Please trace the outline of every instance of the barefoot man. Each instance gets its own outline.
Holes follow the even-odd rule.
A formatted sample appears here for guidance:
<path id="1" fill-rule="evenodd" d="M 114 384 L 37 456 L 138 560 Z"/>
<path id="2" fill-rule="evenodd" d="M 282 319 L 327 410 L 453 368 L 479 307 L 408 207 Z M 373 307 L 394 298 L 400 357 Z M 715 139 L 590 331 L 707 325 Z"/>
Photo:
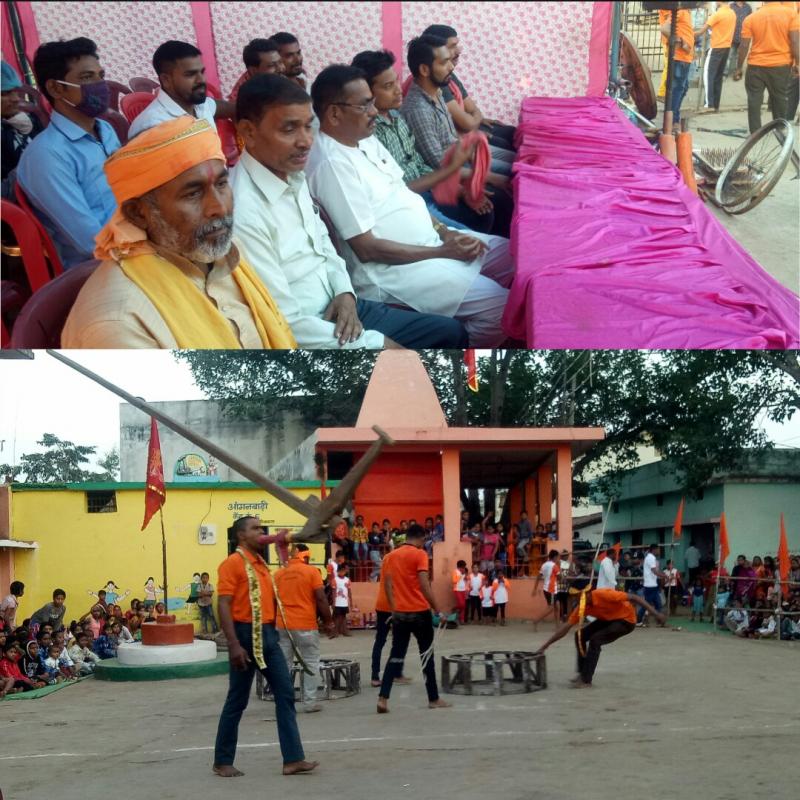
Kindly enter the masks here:
<path id="1" fill-rule="evenodd" d="M 662 614 L 637 595 L 609 589 L 590 590 L 588 579 L 575 581 L 569 592 L 573 605 L 572 613 L 564 624 L 558 628 L 536 654 L 542 654 L 552 644 L 565 636 L 575 624 L 580 626 L 575 636 L 577 655 L 577 676 L 571 681 L 574 688 L 591 688 L 593 676 L 597 666 L 602 647 L 635 630 L 636 614 L 633 604 L 642 606 L 662 623 L 667 619 Z M 585 616 L 595 617 L 593 621 L 583 626 Z"/>
<path id="2" fill-rule="evenodd" d="M 402 673 L 404 661 L 412 633 L 416 639 L 421 655 L 430 649 L 433 643 L 433 629 L 432 610 L 435 606 L 428 573 L 428 557 L 423 548 L 426 532 L 422 526 L 415 524 L 409 527 L 406 537 L 406 542 L 394 551 L 390 560 L 384 562 L 385 590 L 389 606 L 392 612 L 392 645 L 389 660 L 385 668 L 377 705 L 377 713 L 388 713 L 388 701 L 393 683 Z M 451 705 L 439 698 L 435 670 L 435 661 L 432 652 L 425 664 L 424 671 L 429 708 L 445 708 Z"/>
<path id="3" fill-rule="evenodd" d="M 319 763 L 306 761 L 296 720 L 293 686 L 275 627 L 276 608 L 272 583 L 266 563 L 259 554 L 259 537 L 263 535 L 260 519 L 248 515 L 235 521 L 232 530 L 238 541 L 238 548 L 219 566 L 217 587 L 219 612 L 222 628 L 228 642 L 230 666 L 228 693 L 220 718 L 215 746 L 214 772 L 223 777 L 234 777 L 244 774 L 233 766 L 237 743 L 239 722 L 247 705 L 256 667 L 262 672 L 274 692 L 279 742 L 283 759 L 283 775 L 290 775 L 312 771 Z"/>

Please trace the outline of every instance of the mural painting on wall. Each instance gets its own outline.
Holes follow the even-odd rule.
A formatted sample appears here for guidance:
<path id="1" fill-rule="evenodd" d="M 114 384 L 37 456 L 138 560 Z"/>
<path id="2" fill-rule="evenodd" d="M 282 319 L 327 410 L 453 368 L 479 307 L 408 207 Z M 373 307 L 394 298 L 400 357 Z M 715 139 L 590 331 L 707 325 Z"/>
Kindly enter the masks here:
<path id="1" fill-rule="evenodd" d="M 210 455 L 207 460 L 202 455 L 195 453 L 188 453 L 181 456 L 176 460 L 173 472 L 173 482 L 219 482 L 218 468 L 216 460 Z"/>
<path id="2" fill-rule="evenodd" d="M 101 599 L 100 593 L 92 590 L 88 590 L 88 594 L 100 602 L 105 601 L 106 606 L 120 605 L 124 599 L 131 594 L 131 590 L 128 589 L 121 593 L 119 588 L 113 580 L 109 580 L 105 585 L 101 591 L 105 592 L 105 596 Z"/>
<path id="3" fill-rule="evenodd" d="M 159 595 L 163 598 L 163 587 L 156 585 L 154 578 L 152 576 L 147 578 L 144 584 L 144 598 L 143 603 L 146 610 L 154 608 L 159 599 Z"/>

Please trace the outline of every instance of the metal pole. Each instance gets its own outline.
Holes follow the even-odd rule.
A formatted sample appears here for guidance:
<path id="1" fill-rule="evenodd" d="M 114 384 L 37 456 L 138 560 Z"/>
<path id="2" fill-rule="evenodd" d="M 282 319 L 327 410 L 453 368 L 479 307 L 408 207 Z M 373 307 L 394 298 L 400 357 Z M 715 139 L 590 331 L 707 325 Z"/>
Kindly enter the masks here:
<path id="1" fill-rule="evenodd" d="M 611 83 L 616 83 L 619 76 L 619 61 L 620 37 L 622 18 L 622 2 L 613 2 L 613 13 L 611 31 L 612 40 L 611 43 L 610 68 L 609 73 Z"/>
<path id="2" fill-rule="evenodd" d="M 678 13 L 677 9 L 672 9 L 671 14 L 670 31 L 668 45 L 668 58 L 666 67 L 667 71 L 667 81 L 665 97 L 664 120 L 662 132 L 668 134 L 672 132 L 673 113 L 671 109 L 671 105 L 673 89 L 672 84 L 674 68 L 674 58 L 676 46 L 677 17 Z"/>
<path id="3" fill-rule="evenodd" d="M 166 614 L 169 614 L 168 601 L 168 588 L 167 565 L 167 551 L 165 531 L 163 516 L 163 506 L 159 508 L 159 513 L 161 526 L 162 542 L 162 559 L 163 581 L 163 600 Z"/>

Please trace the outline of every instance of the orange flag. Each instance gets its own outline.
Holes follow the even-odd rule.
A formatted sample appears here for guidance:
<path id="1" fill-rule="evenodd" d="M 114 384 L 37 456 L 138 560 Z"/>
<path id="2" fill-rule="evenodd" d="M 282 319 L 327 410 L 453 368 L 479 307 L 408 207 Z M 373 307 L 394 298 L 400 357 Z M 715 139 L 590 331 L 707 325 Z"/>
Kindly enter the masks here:
<path id="1" fill-rule="evenodd" d="M 470 390 L 477 393 L 479 389 L 476 362 L 476 355 L 474 349 L 466 349 L 464 352 L 464 362 L 467 367 L 467 385 Z"/>
<path id="2" fill-rule="evenodd" d="M 165 501 L 165 492 L 163 466 L 160 449 L 160 445 L 157 427 L 155 418 L 151 418 L 151 429 L 147 465 L 147 473 L 145 485 L 145 511 L 144 520 L 141 530 L 145 529 L 153 515 L 161 508 Z"/>
<path id="3" fill-rule="evenodd" d="M 790 557 L 783 513 L 780 514 L 780 539 L 777 557 L 778 561 L 778 569 L 781 581 L 784 582 L 788 581 L 790 569 Z M 781 588 L 784 597 L 788 599 L 789 591 L 789 587 L 787 583 L 782 583 Z"/>
<path id="4" fill-rule="evenodd" d="M 682 531 L 682 523 L 684 507 L 684 500 L 682 497 L 678 508 L 673 526 L 673 534 L 675 539 L 680 539 Z"/>
<path id="5" fill-rule="evenodd" d="M 616 557 L 618 561 L 619 559 L 622 546 L 621 542 L 618 542 L 613 545 L 612 545 L 611 549 L 615 551 Z"/>
<path id="6" fill-rule="evenodd" d="M 720 568 L 724 567 L 727 558 L 730 552 L 725 515 L 723 511 L 720 518 L 720 553 L 719 564 Z"/>

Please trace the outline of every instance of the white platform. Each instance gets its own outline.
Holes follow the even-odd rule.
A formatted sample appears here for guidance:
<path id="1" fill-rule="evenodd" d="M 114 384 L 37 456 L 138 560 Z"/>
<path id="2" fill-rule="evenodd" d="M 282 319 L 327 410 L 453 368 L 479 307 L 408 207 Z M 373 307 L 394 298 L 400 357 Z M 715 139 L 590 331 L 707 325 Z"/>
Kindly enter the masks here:
<path id="1" fill-rule="evenodd" d="M 135 643 L 119 644 L 117 651 L 117 658 L 120 664 L 135 666 L 181 664 L 202 662 L 215 660 L 217 656 L 217 648 L 215 642 L 204 640 L 196 640 L 190 644 L 157 646 L 151 646 Z"/>

